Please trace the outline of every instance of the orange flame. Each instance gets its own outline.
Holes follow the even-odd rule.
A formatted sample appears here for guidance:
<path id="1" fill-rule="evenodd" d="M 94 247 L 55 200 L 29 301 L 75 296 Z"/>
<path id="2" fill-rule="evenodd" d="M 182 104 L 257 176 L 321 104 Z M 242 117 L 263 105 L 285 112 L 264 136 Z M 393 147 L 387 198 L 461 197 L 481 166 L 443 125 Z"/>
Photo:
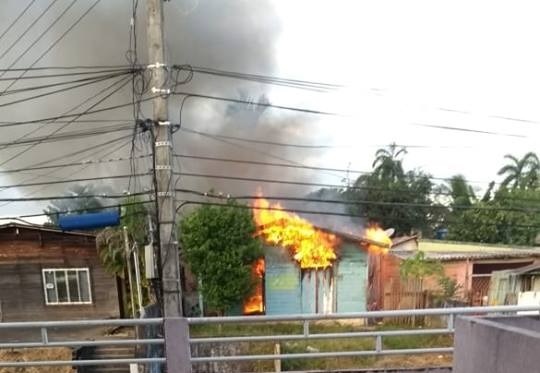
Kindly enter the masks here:
<path id="1" fill-rule="evenodd" d="M 260 198 L 254 201 L 254 216 L 258 229 L 257 234 L 263 238 L 265 242 L 274 245 L 279 245 L 289 249 L 293 257 L 299 264 L 302 269 L 310 268 L 319 269 L 330 267 L 336 258 L 335 248 L 339 241 L 335 235 L 317 229 L 308 221 L 294 214 L 282 211 L 283 208 L 278 204 L 271 205 L 265 198 Z M 275 210 L 269 210 L 270 207 Z"/>
<path id="2" fill-rule="evenodd" d="M 265 270 L 265 262 L 263 258 L 261 258 L 254 262 L 251 269 L 253 278 L 256 279 L 256 283 L 253 295 L 252 295 L 244 301 L 243 308 L 243 313 L 245 314 L 264 313 L 263 286 L 262 280 Z"/>
<path id="3" fill-rule="evenodd" d="M 364 235 L 366 239 L 374 242 L 368 242 L 367 247 L 369 252 L 375 254 L 379 254 L 386 255 L 388 252 L 392 244 L 392 241 L 386 232 L 377 224 L 371 224 L 366 230 Z"/>

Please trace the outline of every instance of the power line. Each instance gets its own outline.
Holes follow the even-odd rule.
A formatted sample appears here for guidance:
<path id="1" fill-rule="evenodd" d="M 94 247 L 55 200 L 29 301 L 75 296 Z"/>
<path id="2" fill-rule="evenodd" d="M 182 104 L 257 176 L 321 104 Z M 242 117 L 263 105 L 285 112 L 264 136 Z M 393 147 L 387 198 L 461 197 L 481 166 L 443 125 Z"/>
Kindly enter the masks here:
<path id="1" fill-rule="evenodd" d="M 65 195 L 61 196 L 57 195 L 42 197 L 32 197 L 10 198 L 0 198 L 0 202 L 32 202 L 41 201 L 64 200 L 82 199 L 89 198 L 117 199 L 125 198 L 129 196 L 138 196 L 147 195 L 152 192 L 136 192 L 138 193 L 122 194 L 103 194 L 81 195 Z"/>
<path id="2" fill-rule="evenodd" d="M 30 66 L 31 67 L 35 66 L 45 56 L 70 32 L 102 1 L 100 0 L 96 0 L 81 16 L 44 51 Z M 35 42 L 31 44 L 29 48 L 23 53 L 23 55 L 35 45 L 40 39 L 43 36 L 57 23 L 59 19 L 63 17 L 66 12 L 74 5 L 77 0 L 73 0 L 68 6 L 65 11 L 61 13 L 59 17 L 45 30 Z M 6 91 L 10 88 L 17 83 L 18 79 L 10 83 L 6 89 L 2 93 Z M 10 67 L 11 69 L 14 65 L 21 58 L 20 56 Z M 28 70 L 26 70 L 21 73 L 21 76 L 25 75 Z"/>
<path id="3" fill-rule="evenodd" d="M 25 80 L 34 80 L 45 79 L 60 78 L 76 76 L 80 76 L 101 74 L 108 73 L 134 72 L 141 71 L 136 69 L 114 69 L 110 70 L 91 71 L 56 74 L 30 75 L 26 75 L 18 77 L 6 77 L 0 78 L 0 81 Z M 16 93 L 20 91 L 26 90 L 24 89 L 8 90 L 2 95 L 13 93 L 12 92 Z M 5 69 L 4 70 L 0 69 L 0 72 L 17 71 L 24 71 L 28 69 L 13 69 L 9 70 Z"/>
<path id="4" fill-rule="evenodd" d="M 61 13 L 60 15 L 56 17 L 50 25 L 42 32 L 39 35 L 14 61 L 9 65 L 7 69 L 10 69 L 16 65 L 41 39 L 58 23 L 71 8 L 75 4 L 76 0 L 73 0 Z M 45 11 L 41 13 L 39 17 L 30 25 L 22 36 L 20 36 L 16 42 L 20 41 L 20 39 L 29 29 L 34 26 L 38 20 L 48 11 L 57 0 L 53 0 L 45 10 Z M 0 74 L 1 78 L 5 73 L 5 71 Z M 13 83 L 4 90 L 4 91 L 10 88 Z M 24 76 L 25 71 L 21 72 Z M 32 67 L 36 62 L 29 67 Z"/>
<path id="5" fill-rule="evenodd" d="M 107 159 L 88 160 L 77 162 L 66 163 L 44 166 L 32 167 L 28 167 L 16 169 L 4 169 L 0 170 L 0 174 L 7 174 L 23 172 L 27 171 L 40 170 L 52 169 L 57 168 L 63 168 L 76 166 L 95 165 L 99 165 L 108 163 L 128 161 L 132 159 L 129 157 L 125 158 L 119 157 L 121 158 Z M 141 159 L 150 157 L 150 155 L 143 155 L 135 156 L 136 159 Z"/>
<path id="6" fill-rule="evenodd" d="M 219 101 L 229 102 L 248 105 L 258 106 L 279 109 L 304 113 L 328 116 L 346 116 L 338 113 L 316 110 L 312 109 L 300 108 L 291 106 L 277 105 L 269 103 L 263 102 L 257 102 L 246 100 L 230 98 L 219 96 L 200 94 L 180 91 L 176 91 L 172 94 L 177 95 L 186 96 L 186 98 L 198 98 Z"/>
<path id="7" fill-rule="evenodd" d="M 75 84 L 75 83 L 91 81 L 102 78 L 120 76 L 123 74 L 127 74 L 131 72 L 132 71 L 128 70 L 124 71 L 117 71 L 109 72 L 97 75 L 93 71 L 92 74 L 94 76 L 65 81 L 62 81 L 48 84 L 40 85 L 36 85 L 7 91 L 1 96 L 4 96 L 22 93 L 50 88 L 66 85 Z M 23 78 L 28 78 L 27 76 Z"/>
<path id="8" fill-rule="evenodd" d="M 84 112 L 79 115 L 74 117 L 71 121 L 63 125 L 57 129 L 51 132 L 48 136 L 49 137 L 57 133 L 67 127 L 71 125 L 78 118 L 83 115 L 91 109 L 94 108 L 113 95 L 123 88 L 129 81 L 122 84 L 117 88 L 112 91 L 92 105 Z M 6 160 L 0 163 L 0 167 L 15 159 L 42 143 L 43 141 L 34 143 L 27 148 L 17 153 Z M 122 82 L 126 78 L 122 78 L 105 89 L 106 90 L 118 83 Z"/>
<path id="9" fill-rule="evenodd" d="M 118 142 L 118 138 L 114 140 L 89 148 L 95 151 L 90 155 L 92 156 L 100 152 L 99 148 L 103 146 L 108 145 L 114 142 Z M 102 155 L 107 156 L 114 153 L 119 150 L 123 147 L 127 145 L 127 143 L 119 145 L 121 146 L 114 148 Z M 79 170 L 70 174 L 72 176 L 81 172 L 85 169 L 91 165 L 85 165 Z M 32 195 L 36 194 L 39 192 L 48 188 L 48 186 L 43 187 L 29 194 Z M 41 176 L 46 176 L 41 174 L 40 176 L 24 180 L 23 182 L 33 181 L 34 180 Z M 0 205 L 0 207 L 4 207 L 12 202 L 6 202 Z M 81 151 L 77 154 L 86 152 L 89 150 L 88 148 Z M 46 160 L 45 162 L 41 162 L 41 164 L 48 162 Z M 47 176 L 51 176 L 48 173 Z M 57 157 L 54 161 L 58 159 Z M 74 155 L 70 154 L 69 156 Z M 98 148 L 98 150 L 95 149 Z"/>
<path id="10" fill-rule="evenodd" d="M 28 4 L 18 15 L 11 24 L 7 26 L 7 27 L 2 33 L 0 36 L 0 42 L 2 39 L 15 25 L 24 15 L 36 1 L 37 0 L 31 0 Z"/>
<path id="11" fill-rule="evenodd" d="M 107 209 L 118 208 L 135 205 L 147 204 L 154 201 L 136 201 L 134 202 L 127 202 L 119 204 L 109 205 L 105 205 L 98 207 L 92 207 L 81 209 L 66 210 L 51 212 L 43 212 L 39 213 L 29 214 L 14 216 L 10 216 L 0 217 L 0 220 L 14 220 L 28 218 L 46 216 L 54 216 L 64 214 L 69 214 L 81 212 L 95 211 L 99 211 Z M 126 195 L 123 197 L 130 197 L 130 195 Z"/>
<path id="12" fill-rule="evenodd" d="M 242 137 L 215 134 L 184 127 L 180 127 L 179 130 L 188 133 L 225 139 L 250 143 L 276 146 L 283 147 L 288 147 L 306 149 L 325 149 L 348 148 L 357 148 L 359 145 L 336 145 L 314 144 L 306 144 L 288 143 L 255 139 Z M 404 144 L 395 144 L 395 146 L 418 149 L 449 148 L 455 149 L 457 148 L 462 149 L 465 147 L 459 146 L 446 146 L 426 145 Z M 362 144 L 363 148 L 367 146 L 380 148 L 388 145 L 370 145 Z"/>
<path id="13" fill-rule="evenodd" d="M 14 68 L 7 68 L 1 69 L 0 67 L 0 72 L 8 71 L 6 72 L 28 71 L 64 70 L 70 71 L 71 70 L 101 70 L 105 69 L 114 70 L 119 70 L 132 69 L 132 65 L 79 65 L 75 66 L 42 66 L 36 67 Z M 137 68 L 145 69 L 144 65 Z"/>
<path id="14" fill-rule="evenodd" d="M 265 75 L 255 74 L 251 74 L 228 71 L 211 68 L 200 67 L 188 65 L 173 65 L 172 69 L 183 70 L 189 70 L 198 73 L 229 78 L 246 80 L 255 82 L 288 87 L 320 91 L 325 91 L 343 88 L 344 86 L 336 84 L 332 84 L 294 79 L 283 78 Z"/>
<path id="15" fill-rule="evenodd" d="M 15 100 L 5 103 L 0 104 L 0 107 L 4 107 L 25 102 L 30 101 L 55 94 L 62 93 L 75 89 L 94 84 L 98 83 L 117 77 L 122 76 L 127 74 L 125 73 L 119 73 L 115 74 L 112 74 L 97 78 L 87 79 L 81 80 L 84 82 L 68 87 L 62 88 L 55 90 L 36 95 Z M 65 82 L 61 83 L 56 84 L 58 85 L 67 85 L 75 83 L 73 82 Z"/>
<path id="16" fill-rule="evenodd" d="M 112 180 L 119 179 L 123 179 L 130 178 L 131 174 L 125 175 L 115 175 L 98 177 L 82 178 L 62 180 L 42 182 L 25 183 L 5 185 L 0 185 L 0 190 L 14 188 L 19 188 L 39 186 L 65 184 L 72 183 L 76 183 L 89 181 Z M 138 177 L 143 177 L 150 176 L 150 173 L 141 173 L 134 175 Z"/>
<path id="17" fill-rule="evenodd" d="M 416 126 L 446 130 L 455 131 L 483 134 L 500 136 L 520 138 L 528 138 L 527 136 L 518 134 L 505 133 L 490 131 L 477 130 L 473 129 L 443 125 L 428 124 L 420 123 L 410 123 L 411 125 Z"/>
<path id="18" fill-rule="evenodd" d="M 9 127 L 26 125 L 30 125 L 38 123 L 47 122 L 55 122 L 60 119 L 63 119 L 77 117 L 110 111 L 118 109 L 132 106 L 134 104 L 131 102 L 127 102 L 129 103 L 120 104 L 94 110 L 91 110 L 79 113 L 67 114 L 25 121 L 18 121 L 4 122 L 0 127 L 0 129 L 4 127 Z M 150 101 L 160 95 L 154 95 L 137 101 L 140 102 L 145 102 Z"/>
<path id="19" fill-rule="evenodd" d="M 0 150 L 6 149 L 8 147 L 14 147 L 23 146 L 31 144 L 38 144 L 61 141 L 71 140 L 83 138 L 93 136 L 107 134 L 124 131 L 133 129 L 131 125 L 120 125 L 116 126 L 110 126 L 99 128 L 93 129 L 89 131 L 78 131 L 66 132 L 53 136 L 48 135 L 40 137 L 32 138 L 26 138 L 25 140 L 2 143 L 0 143 Z"/>
<path id="20" fill-rule="evenodd" d="M 32 29 L 57 1 L 58 0 L 54 0 L 49 3 L 45 10 L 40 13 L 36 19 L 29 23 L 29 25 L 14 41 L 0 56 L 0 60 L 8 54 L 13 48 L 16 44 L 20 42 L 25 35 Z M 31 47 L 35 45 L 49 30 L 48 28 L 45 32 L 41 33 L 38 38 L 31 46 Z M 14 66 L 26 53 L 25 50 L 16 60 L 10 67 Z M 51 27 L 57 22 L 56 20 Z M 68 8 L 68 9 L 74 4 L 72 4 Z M 60 18 L 64 15 L 62 14 L 59 18 Z M 4 74 L 0 75 L 1 76 Z"/>
<path id="21" fill-rule="evenodd" d="M 369 219 L 370 217 L 364 214 L 355 214 L 330 211 L 310 210 L 275 207 L 271 207 L 251 206 L 239 204 L 234 205 L 222 203 L 206 201 L 201 201 L 185 200 L 178 206 L 177 211 L 178 211 L 183 207 L 189 205 L 193 205 L 212 206 L 228 208 L 236 208 L 252 210 L 275 211 L 287 212 L 297 214 L 332 216 L 339 216 L 344 217 Z M 515 224 L 501 223 L 482 223 L 486 225 L 501 227 L 514 227 L 531 229 L 530 228 L 540 229 L 540 226 L 536 225 Z M 262 197 L 252 196 L 245 197 L 243 196 L 237 197 L 219 196 L 205 196 L 212 198 L 218 198 L 224 200 L 258 199 Z M 398 218 L 396 220 L 407 222 L 409 220 Z M 446 222 L 452 222 L 447 220 Z"/>

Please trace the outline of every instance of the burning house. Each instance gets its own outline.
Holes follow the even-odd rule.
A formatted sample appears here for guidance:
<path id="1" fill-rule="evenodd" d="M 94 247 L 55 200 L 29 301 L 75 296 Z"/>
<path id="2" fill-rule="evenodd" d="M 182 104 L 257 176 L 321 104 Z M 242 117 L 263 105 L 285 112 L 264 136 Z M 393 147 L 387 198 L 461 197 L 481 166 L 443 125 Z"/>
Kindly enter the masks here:
<path id="1" fill-rule="evenodd" d="M 365 237 L 318 228 L 302 217 L 285 211 L 278 204 L 272 205 L 261 197 L 255 204 L 254 215 L 258 229 L 257 233 L 264 243 L 264 257 L 254 264 L 252 270 L 257 282 L 254 294 L 245 301 L 243 307 L 243 314 L 263 314 L 338 313 L 363 311 L 367 309 L 368 273 L 370 257 L 385 254 L 392 242 L 382 229 L 378 228 L 367 229 Z"/>

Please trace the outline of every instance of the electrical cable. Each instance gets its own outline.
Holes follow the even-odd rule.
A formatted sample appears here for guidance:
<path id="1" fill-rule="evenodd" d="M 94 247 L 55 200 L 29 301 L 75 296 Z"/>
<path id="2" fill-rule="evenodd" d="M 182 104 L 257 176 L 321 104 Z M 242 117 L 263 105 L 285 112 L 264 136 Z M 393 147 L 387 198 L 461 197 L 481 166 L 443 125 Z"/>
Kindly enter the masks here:
<path id="1" fill-rule="evenodd" d="M 4 77 L 5 73 L 15 66 L 29 51 L 33 49 L 38 42 L 53 28 L 76 3 L 76 0 L 72 0 L 70 4 L 62 11 L 44 31 L 40 32 L 39 36 L 20 54 L 18 56 L 1 74 L 0 72 L 0 77 Z M 30 25 L 26 30 L 16 41 L 17 43 L 24 36 L 26 32 L 34 26 L 40 18 L 44 16 L 47 11 L 52 7 L 57 0 L 53 0 L 49 5 Z M 11 86 L 10 84 L 4 91 L 10 88 Z M 15 43 L 10 46 L 11 49 L 15 44 Z M 34 63 L 29 67 L 32 67 L 36 64 Z M 24 76 L 25 71 L 21 72 Z M 4 93 L 2 92 L 0 96 Z"/>
<path id="2" fill-rule="evenodd" d="M 366 215 L 346 213 L 328 211 L 312 210 L 296 209 L 277 207 L 271 207 L 251 206 L 239 204 L 234 205 L 222 203 L 206 201 L 201 201 L 185 200 L 177 207 L 177 213 L 182 208 L 188 205 L 212 206 L 230 208 L 228 207 L 253 210 L 276 211 L 287 212 L 297 214 L 332 216 L 337 216 L 355 218 L 360 218 L 365 219 L 370 217 Z M 484 224 L 493 226 L 506 227 L 527 228 L 525 229 L 536 228 L 540 228 L 538 225 L 515 224 L 497 223 L 484 223 Z M 226 200 L 229 199 L 236 199 L 236 197 L 228 197 L 224 196 L 218 198 Z M 395 219 L 406 221 L 405 219 Z M 251 199 L 254 197 L 249 197 L 247 199 Z M 219 197 L 210 197 L 211 198 L 217 198 Z"/>
<path id="3" fill-rule="evenodd" d="M 79 115 L 74 117 L 71 121 L 65 124 L 51 132 L 48 136 L 52 136 L 71 125 L 73 123 L 81 116 L 86 112 L 94 108 L 113 95 L 122 89 L 126 85 L 128 81 L 126 83 L 122 84 L 117 88 L 112 91 L 92 105 L 84 112 Z M 27 148 L 19 152 L 12 156 L 7 159 L 0 162 L 0 167 L 17 158 L 29 151 L 43 142 L 44 141 L 37 142 L 31 145 Z M 121 82 L 126 78 L 123 77 L 118 81 L 112 84 L 115 84 Z"/>
<path id="4" fill-rule="evenodd" d="M 94 160 L 90 159 L 78 162 L 65 163 L 52 165 L 34 167 L 30 167 L 15 169 L 4 169 L 0 170 L 0 174 L 7 174 L 23 172 L 27 171 L 40 170 L 59 168 L 63 168 L 76 166 L 93 165 L 99 165 L 109 163 L 117 162 L 130 161 L 128 157 L 124 158 L 120 157 L 121 158 L 108 159 L 102 160 L 98 159 Z M 137 159 L 141 159 L 150 157 L 149 153 L 137 156 Z"/>
<path id="5" fill-rule="evenodd" d="M 37 18 L 30 22 L 29 21 L 29 25 L 4 51 L 4 52 L 0 54 L 0 60 L 6 56 L 22 39 L 39 21 L 51 8 L 58 0 L 52 0 L 46 8 L 39 14 Z M 49 28 L 39 36 L 29 49 L 35 45 L 44 35 L 46 33 L 51 29 Z M 26 53 L 26 50 L 15 61 L 10 67 L 14 66 Z M 63 14 L 52 24 L 51 28 L 61 17 L 62 19 Z M 73 4 L 71 4 L 66 11 L 70 9 Z M 0 77 L 4 75 L 0 74 Z"/>
<path id="6" fill-rule="evenodd" d="M 3 38 L 15 25 L 24 15 L 32 6 L 36 1 L 37 0 L 31 0 L 27 5 L 18 15 L 11 24 L 8 25 L 4 31 L 0 35 L 0 42 Z"/>
<path id="7" fill-rule="evenodd" d="M 102 1 L 100 0 L 96 0 L 82 15 L 43 52 L 29 67 L 34 67 L 42 59 L 70 32 Z M 40 36 L 35 42 L 30 45 L 16 61 L 9 66 L 9 68 L 13 67 L 27 52 L 28 51 L 33 48 L 34 45 L 54 26 L 75 3 L 78 0 L 73 0 L 68 6 L 53 22 Z M 0 95 L 0 96 L 6 91 L 19 81 L 19 79 L 16 79 L 9 84 Z M 28 70 L 24 70 L 20 75 L 19 78 L 27 73 Z"/>
<path id="8" fill-rule="evenodd" d="M 150 201 L 137 201 L 133 202 L 128 202 L 119 204 L 109 205 L 105 205 L 98 207 L 90 207 L 82 209 L 65 210 L 48 213 L 46 212 L 37 213 L 14 216 L 8 216 L 0 217 L 0 220 L 12 220 L 28 218 L 46 216 L 51 216 L 55 215 L 81 212 L 94 211 L 98 211 L 108 209 L 126 207 L 124 206 L 138 205 L 150 203 Z M 79 196 L 79 198 L 84 198 L 84 196 Z M 127 195 L 123 197 L 130 197 Z"/>
<path id="9" fill-rule="evenodd" d="M 0 185 L 0 190 L 12 188 L 19 188 L 50 185 L 54 185 L 72 183 L 88 181 L 109 180 L 122 179 L 126 179 L 130 177 L 130 173 L 125 175 L 116 175 L 96 177 L 82 178 L 72 179 L 53 181 L 42 182 L 26 183 L 15 184 L 5 185 Z M 152 175 L 148 173 L 144 174 L 142 173 L 135 176 L 140 177 L 144 177 Z"/>
<path id="10" fill-rule="evenodd" d="M 107 75 L 103 77 L 90 79 L 84 79 L 85 81 L 79 84 L 47 92 L 41 94 L 23 98 L 5 103 L 1 103 L 0 107 L 4 107 L 24 102 L 30 101 L 55 94 L 67 92 L 71 90 L 94 84 L 102 82 L 107 80 L 113 78 L 121 76 L 126 75 L 126 73 L 119 73 Z M 73 82 L 58 83 L 61 85 L 72 84 Z"/>

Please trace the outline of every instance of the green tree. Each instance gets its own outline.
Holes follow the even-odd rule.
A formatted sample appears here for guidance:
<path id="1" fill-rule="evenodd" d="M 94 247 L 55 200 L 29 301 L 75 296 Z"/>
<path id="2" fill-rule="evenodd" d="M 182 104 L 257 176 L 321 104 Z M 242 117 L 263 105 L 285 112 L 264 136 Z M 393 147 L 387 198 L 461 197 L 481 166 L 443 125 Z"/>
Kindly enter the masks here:
<path id="1" fill-rule="evenodd" d="M 449 238 L 454 240 L 474 242 L 522 245 L 535 245 L 537 236 L 540 232 L 540 214 L 534 211 L 540 209 L 540 190 L 505 189 L 501 187 L 491 200 L 477 202 L 469 209 L 462 212 L 459 220 L 450 221 L 448 225 L 449 229 Z"/>
<path id="2" fill-rule="evenodd" d="M 436 221 L 440 220 L 438 216 L 442 209 L 432 207 L 433 203 L 430 197 L 432 192 L 433 186 L 429 176 L 420 171 L 407 171 L 400 179 L 381 177 L 375 174 L 359 176 L 353 186 L 348 188 L 345 195 L 348 200 L 359 200 L 369 202 L 361 205 L 354 205 L 349 207 L 349 212 L 356 215 L 364 215 L 369 219 L 379 222 L 385 226 L 394 228 L 397 234 L 409 234 L 414 230 L 419 230 L 429 235 Z M 409 204 L 419 204 L 426 205 L 426 207 L 416 207 L 406 206 Z"/>
<path id="3" fill-rule="evenodd" d="M 375 159 L 372 165 L 373 173 L 382 179 L 396 181 L 403 179 L 405 177 L 401 157 L 407 153 L 406 147 L 401 147 L 394 143 L 385 148 L 378 149 L 375 154 Z"/>
<path id="4" fill-rule="evenodd" d="M 124 280 L 128 271 L 126 259 L 125 245 L 123 227 L 127 227 L 128 240 L 131 245 L 135 244 L 139 258 L 140 273 L 144 273 L 144 264 L 145 266 L 143 246 L 152 240 L 148 235 L 148 230 L 147 221 L 148 211 L 139 198 L 135 197 L 129 197 L 122 201 L 122 215 L 120 225 L 116 227 L 108 227 L 100 231 L 97 235 L 96 240 L 96 244 L 100 260 L 107 272 L 123 279 L 123 286 L 126 294 L 130 294 L 130 290 L 137 299 L 137 291 L 134 289 L 129 289 L 129 284 Z M 141 275 L 142 300 L 142 304 L 147 304 L 149 300 L 150 291 L 150 283 Z M 130 310 L 132 306 L 130 297 L 124 297 L 125 306 Z M 136 278 L 133 272 L 131 277 Z M 132 271 L 134 271 L 133 263 L 132 261 Z"/>
<path id="5" fill-rule="evenodd" d="M 471 206 L 476 199 L 476 197 L 473 188 L 467 182 L 463 175 L 454 175 L 449 181 L 447 188 L 446 188 L 450 195 L 452 199 L 451 206 Z"/>
<path id="6" fill-rule="evenodd" d="M 179 236 L 185 258 L 194 273 L 202 283 L 201 291 L 207 305 L 222 315 L 234 306 L 239 304 L 251 293 L 254 284 L 251 272 L 251 264 L 263 255 L 261 241 L 254 237 L 256 229 L 251 211 L 238 205 L 235 201 L 231 200 L 222 206 L 203 206 L 197 209 L 182 220 L 179 230 Z"/>
<path id="7" fill-rule="evenodd" d="M 510 160 L 510 163 L 505 165 L 498 171 L 498 175 L 504 175 L 506 176 L 501 183 L 501 188 L 508 188 L 509 186 L 513 189 L 537 188 L 538 186 L 540 167 L 540 161 L 537 155 L 533 152 L 529 152 L 520 159 L 510 154 L 505 155 L 505 159 Z"/>

